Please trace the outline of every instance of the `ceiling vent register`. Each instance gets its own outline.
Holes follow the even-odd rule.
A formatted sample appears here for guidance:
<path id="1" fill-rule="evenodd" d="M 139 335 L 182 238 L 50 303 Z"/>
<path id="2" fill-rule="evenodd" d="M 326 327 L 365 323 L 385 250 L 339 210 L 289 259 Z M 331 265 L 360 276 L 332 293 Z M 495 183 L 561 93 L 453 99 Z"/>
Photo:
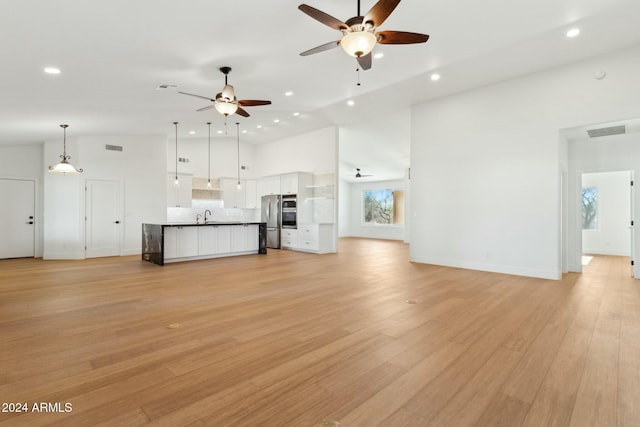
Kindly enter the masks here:
<path id="1" fill-rule="evenodd" d="M 626 125 L 622 125 L 618 126 L 615 126 L 603 128 L 587 130 L 589 137 L 593 138 L 606 136 L 617 135 L 626 133 Z"/>

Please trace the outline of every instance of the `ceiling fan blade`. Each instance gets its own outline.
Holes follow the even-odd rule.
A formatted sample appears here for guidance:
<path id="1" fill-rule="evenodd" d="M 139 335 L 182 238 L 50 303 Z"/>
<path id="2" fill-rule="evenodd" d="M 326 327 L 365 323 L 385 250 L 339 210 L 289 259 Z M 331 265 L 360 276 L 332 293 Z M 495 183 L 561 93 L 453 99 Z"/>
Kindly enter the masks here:
<path id="1" fill-rule="evenodd" d="M 320 22 L 334 29 L 339 31 L 344 29 L 348 29 L 348 26 L 344 23 L 336 18 L 310 6 L 305 4 L 301 4 L 298 8 L 303 12 Z"/>
<path id="2" fill-rule="evenodd" d="M 396 7 L 399 4 L 400 0 L 379 0 L 367 13 L 364 18 L 363 21 L 364 24 L 369 23 L 375 28 L 377 28 L 386 20 Z"/>
<path id="3" fill-rule="evenodd" d="M 257 106 L 270 105 L 272 101 L 266 100 L 239 100 L 238 103 L 241 106 Z"/>
<path id="4" fill-rule="evenodd" d="M 182 92 L 178 92 L 178 93 L 186 95 L 200 98 L 205 99 L 210 101 L 215 102 L 215 100 L 208 97 L 193 94 Z"/>
<path id="5" fill-rule="evenodd" d="M 405 44 L 424 43 L 429 39 L 429 35 L 409 32 L 395 31 L 382 31 L 375 34 L 378 38 L 378 43 L 383 44 Z"/>
<path id="6" fill-rule="evenodd" d="M 244 117 L 249 117 L 250 115 L 247 111 L 240 107 L 238 107 L 236 111 L 236 115 L 237 114 Z"/>
<path id="7" fill-rule="evenodd" d="M 205 107 L 195 110 L 199 112 L 202 111 L 203 111 L 214 108 L 214 105 L 210 105 Z"/>
<path id="8" fill-rule="evenodd" d="M 357 61 L 360 66 L 364 70 L 368 70 L 371 68 L 372 64 L 372 57 L 371 53 L 368 54 L 363 56 L 357 57 Z"/>
<path id="9" fill-rule="evenodd" d="M 306 56 L 317 53 L 332 49 L 338 46 L 339 46 L 340 42 L 338 41 L 333 41 L 316 47 L 301 53 L 299 54 L 302 56 Z"/>

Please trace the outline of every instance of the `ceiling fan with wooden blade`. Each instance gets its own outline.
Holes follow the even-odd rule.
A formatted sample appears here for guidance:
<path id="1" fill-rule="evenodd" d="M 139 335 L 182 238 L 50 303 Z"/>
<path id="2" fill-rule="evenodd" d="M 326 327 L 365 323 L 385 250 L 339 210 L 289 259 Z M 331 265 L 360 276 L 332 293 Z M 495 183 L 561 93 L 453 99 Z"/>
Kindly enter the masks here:
<path id="1" fill-rule="evenodd" d="M 357 0 L 357 16 L 350 18 L 344 22 L 313 7 L 302 3 L 298 8 L 303 12 L 318 21 L 342 33 L 342 38 L 316 47 L 303 52 L 299 55 L 305 56 L 329 50 L 340 45 L 346 53 L 353 57 L 357 58 L 359 65 L 365 70 L 371 69 L 371 52 L 377 43 L 384 44 L 407 44 L 424 43 L 429 39 L 429 35 L 402 31 L 384 31 L 376 32 L 376 30 L 389 16 L 400 2 L 400 0 L 379 0 L 363 17 L 360 12 L 360 0 Z"/>
<path id="2" fill-rule="evenodd" d="M 241 107 L 270 105 L 272 101 L 266 100 L 237 100 L 233 86 L 228 84 L 228 75 L 231 70 L 231 67 L 226 66 L 219 69 L 225 76 L 225 85 L 222 91 L 214 98 L 183 92 L 178 93 L 204 99 L 211 101 L 213 104 L 199 109 L 196 111 L 203 111 L 214 108 L 221 114 L 226 117 L 235 113 L 244 117 L 248 117 L 251 115 Z"/>

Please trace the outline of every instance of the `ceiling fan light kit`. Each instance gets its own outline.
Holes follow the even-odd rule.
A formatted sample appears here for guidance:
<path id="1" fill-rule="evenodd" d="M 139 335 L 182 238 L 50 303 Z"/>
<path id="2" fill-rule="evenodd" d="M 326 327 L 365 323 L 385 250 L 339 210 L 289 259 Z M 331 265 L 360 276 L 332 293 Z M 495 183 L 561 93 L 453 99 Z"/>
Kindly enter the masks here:
<path id="1" fill-rule="evenodd" d="M 340 42 L 340 45 L 345 52 L 350 56 L 358 58 L 369 54 L 373 49 L 377 41 L 376 36 L 370 31 L 346 31 Z"/>

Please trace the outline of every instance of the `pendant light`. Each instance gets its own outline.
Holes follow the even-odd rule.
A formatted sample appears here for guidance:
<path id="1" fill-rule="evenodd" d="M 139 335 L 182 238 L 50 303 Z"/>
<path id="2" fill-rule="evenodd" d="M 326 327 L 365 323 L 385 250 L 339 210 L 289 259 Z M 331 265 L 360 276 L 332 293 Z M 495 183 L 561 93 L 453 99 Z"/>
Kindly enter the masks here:
<path id="1" fill-rule="evenodd" d="M 240 154 L 240 135 L 239 124 L 240 123 L 236 122 L 237 132 L 237 187 L 239 191 L 241 189 L 240 174 L 240 162 L 239 158 Z"/>
<path id="2" fill-rule="evenodd" d="M 211 122 L 207 122 L 208 128 L 208 175 L 207 188 L 211 190 Z"/>
<path id="3" fill-rule="evenodd" d="M 173 123 L 175 127 L 175 177 L 174 186 L 177 187 L 179 186 L 178 173 L 178 126 L 177 128 L 178 122 L 173 122 Z"/>
<path id="4" fill-rule="evenodd" d="M 83 172 L 83 169 L 78 169 L 68 162 L 71 157 L 66 154 L 66 128 L 69 126 L 66 124 L 61 124 L 60 127 L 62 127 L 64 132 L 63 141 L 63 154 L 59 157 L 63 160 L 59 163 L 54 166 L 49 166 L 49 172 L 53 173 L 70 174 L 78 174 Z"/>

